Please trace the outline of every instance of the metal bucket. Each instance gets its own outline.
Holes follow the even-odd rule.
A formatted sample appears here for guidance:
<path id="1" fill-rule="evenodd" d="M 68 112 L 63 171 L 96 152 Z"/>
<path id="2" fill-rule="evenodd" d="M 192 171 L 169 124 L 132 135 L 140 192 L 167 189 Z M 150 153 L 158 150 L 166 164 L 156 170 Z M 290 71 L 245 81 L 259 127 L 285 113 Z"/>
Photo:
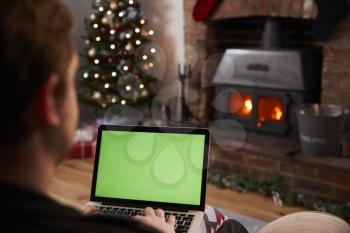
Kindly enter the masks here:
<path id="1" fill-rule="evenodd" d="M 340 106 L 333 105 L 311 104 L 303 104 L 296 109 L 298 123 L 300 144 L 301 144 L 302 153 L 307 156 L 338 156 L 340 153 L 340 144 L 343 127 L 347 116 L 349 112 L 348 110 Z"/>

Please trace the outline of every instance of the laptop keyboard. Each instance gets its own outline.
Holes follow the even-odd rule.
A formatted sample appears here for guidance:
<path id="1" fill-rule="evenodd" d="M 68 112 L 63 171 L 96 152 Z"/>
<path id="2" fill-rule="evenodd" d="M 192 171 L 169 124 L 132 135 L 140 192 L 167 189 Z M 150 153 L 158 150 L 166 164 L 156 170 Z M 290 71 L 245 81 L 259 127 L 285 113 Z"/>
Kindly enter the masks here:
<path id="1" fill-rule="evenodd" d="M 194 215 L 180 212 L 173 212 L 165 211 L 165 215 L 166 221 L 170 215 L 174 216 L 176 221 L 175 228 L 176 233 L 187 233 L 189 229 L 194 218 Z M 111 207 L 99 206 L 98 209 L 104 214 L 112 216 L 129 217 L 131 217 L 144 214 L 144 210 L 142 209 L 129 208 L 117 207 Z"/>

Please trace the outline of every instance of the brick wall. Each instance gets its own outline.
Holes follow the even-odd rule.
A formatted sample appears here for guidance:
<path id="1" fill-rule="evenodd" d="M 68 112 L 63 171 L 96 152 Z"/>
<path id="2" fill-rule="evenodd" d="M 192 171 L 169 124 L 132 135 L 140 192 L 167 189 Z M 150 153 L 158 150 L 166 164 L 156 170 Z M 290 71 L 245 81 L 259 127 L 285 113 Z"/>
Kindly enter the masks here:
<path id="1" fill-rule="evenodd" d="M 343 22 L 339 24 L 329 40 L 324 44 L 324 59 L 323 82 L 323 89 L 322 98 L 323 102 L 327 103 L 340 104 L 346 106 L 350 108 L 350 40 L 350 14 Z"/>
<path id="2" fill-rule="evenodd" d="M 194 48 L 198 53 L 198 58 L 197 63 L 194 64 L 190 63 L 193 67 L 192 74 L 193 79 L 191 81 L 191 85 L 197 89 L 200 93 L 200 98 L 191 104 L 191 109 L 196 118 L 200 120 L 203 125 L 208 117 L 206 114 L 207 101 L 208 97 L 206 90 L 203 88 L 201 88 L 201 67 L 203 66 L 203 62 L 205 58 L 207 53 L 205 44 L 206 42 L 207 31 L 208 29 L 206 24 L 202 23 L 198 23 L 193 20 L 192 13 L 196 0 L 185 0 L 184 3 L 185 32 L 185 48 L 190 47 L 190 48 L 195 47 Z M 185 49 L 185 57 L 186 63 L 189 63 L 193 51 L 189 49 Z"/>
<path id="3" fill-rule="evenodd" d="M 350 53 L 350 14 L 337 28 L 330 38 L 324 44 L 324 61 L 322 102 L 327 103 L 339 104 L 350 107 L 350 58 L 347 59 Z M 243 17 L 248 16 L 276 16 L 300 18 L 308 19 L 313 18 L 317 15 L 317 9 L 313 0 L 223 0 L 208 21 L 214 20 Z M 204 124 L 210 116 L 206 110 L 211 98 L 208 97 L 208 88 L 204 88 L 201 72 L 203 68 L 203 61 L 209 55 L 208 48 L 212 42 L 208 36 L 208 24 L 205 22 L 195 22 L 192 17 L 192 10 L 197 0 L 184 0 L 185 20 L 185 44 L 192 46 L 198 51 L 199 59 L 194 68 L 193 73 L 193 80 L 191 84 L 199 90 L 202 98 L 191 104 L 192 110 L 197 118 Z M 185 58 L 188 62 L 188 57 L 191 56 L 192 50 L 185 52 Z"/>
<path id="4" fill-rule="evenodd" d="M 300 156 L 293 159 L 280 155 L 263 152 L 257 153 L 246 148 L 242 148 L 236 151 L 228 151 L 223 149 L 218 146 L 213 146 L 210 154 L 215 157 L 215 161 L 210 169 L 217 169 L 225 172 L 229 174 L 241 175 L 249 177 L 253 179 L 262 181 L 271 179 L 273 172 L 278 172 L 283 176 L 287 185 L 295 191 L 310 195 L 327 201 L 346 202 L 350 200 L 350 167 L 340 165 L 336 163 L 328 163 L 324 161 L 317 161 L 317 159 L 311 159 Z"/>
<path id="5" fill-rule="evenodd" d="M 216 20 L 221 19 L 225 19 L 234 17 L 255 16 L 279 16 L 286 17 L 309 18 L 313 18 L 317 15 L 317 10 L 315 4 L 313 0 L 222 0 L 220 4 L 210 19 Z"/>
<path id="6" fill-rule="evenodd" d="M 210 21 L 251 16 L 277 16 L 310 19 L 314 18 L 317 14 L 316 6 L 313 0 L 222 0 L 214 13 L 207 22 L 195 22 L 192 17 L 192 10 L 197 0 L 184 0 L 185 16 L 185 43 L 198 50 L 198 61 L 194 64 L 190 63 L 194 50 L 185 50 L 185 61 L 193 65 L 191 85 L 200 92 L 200 98 L 190 104 L 191 109 L 195 117 L 204 125 L 211 118 L 209 110 L 212 99 L 212 89 L 206 85 L 210 82 L 212 69 L 204 75 L 202 70 L 206 68 L 205 60 L 212 53 L 211 49 L 215 44 L 215 38 L 212 38 Z M 273 171 L 279 171 L 285 178 L 287 183 L 299 191 L 311 194 L 328 200 L 345 201 L 350 200 L 350 167 L 343 169 L 336 167 L 328 167 L 324 164 L 310 163 L 300 160 L 277 159 L 273 157 L 243 150 L 232 152 L 223 150 L 215 147 L 210 155 L 215 155 L 214 168 L 219 168 L 226 171 L 233 171 L 237 174 L 250 176 L 255 179 L 269 179 Z M 339 25 L 329 40 L 324 43 L 324 61 L 322 102 L 326 103 L 341 104 L 350 107 L 350 16 Z"/>

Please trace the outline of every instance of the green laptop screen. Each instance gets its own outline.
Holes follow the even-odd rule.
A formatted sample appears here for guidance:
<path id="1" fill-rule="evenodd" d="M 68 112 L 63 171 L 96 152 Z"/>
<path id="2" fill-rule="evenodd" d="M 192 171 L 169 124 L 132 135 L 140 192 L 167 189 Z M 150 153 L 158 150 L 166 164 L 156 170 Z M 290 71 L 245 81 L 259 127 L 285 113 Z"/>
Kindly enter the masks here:
<path id="1" fill-rule="evenodd" d="M 96 180 L 95 196 L 102 197 L 146 201 L 150 201 L 181 204 L 196 205 L 200 205 L 205 136 L 196 134 L 155 133 L 150 132 L 102 131 L 99 157 L 98 170 Z"/>

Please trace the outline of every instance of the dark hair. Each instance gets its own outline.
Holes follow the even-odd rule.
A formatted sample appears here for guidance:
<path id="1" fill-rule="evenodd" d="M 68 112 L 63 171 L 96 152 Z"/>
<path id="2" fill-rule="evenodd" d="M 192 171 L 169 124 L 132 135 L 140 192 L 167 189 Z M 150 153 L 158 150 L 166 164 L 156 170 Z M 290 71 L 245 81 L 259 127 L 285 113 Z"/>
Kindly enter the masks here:
<path id="1" fill-rule="evenodd" d="M 1 110 L 0 117 L 0 151 L 6 147 L 15 145 L 26 138 L 29 135 L 30 127 L 26 122 L 28 107 L 42 85 L 52 74 L 56 73 L 62 78 L 66 76 L 67 68 L 73 53 L 73 45 L 70 36 L 73 23 L 71 13 L 61 0 L 0 0 L 0 106 Z M 60 82 L 64 82 L 63 78 Z"/>

